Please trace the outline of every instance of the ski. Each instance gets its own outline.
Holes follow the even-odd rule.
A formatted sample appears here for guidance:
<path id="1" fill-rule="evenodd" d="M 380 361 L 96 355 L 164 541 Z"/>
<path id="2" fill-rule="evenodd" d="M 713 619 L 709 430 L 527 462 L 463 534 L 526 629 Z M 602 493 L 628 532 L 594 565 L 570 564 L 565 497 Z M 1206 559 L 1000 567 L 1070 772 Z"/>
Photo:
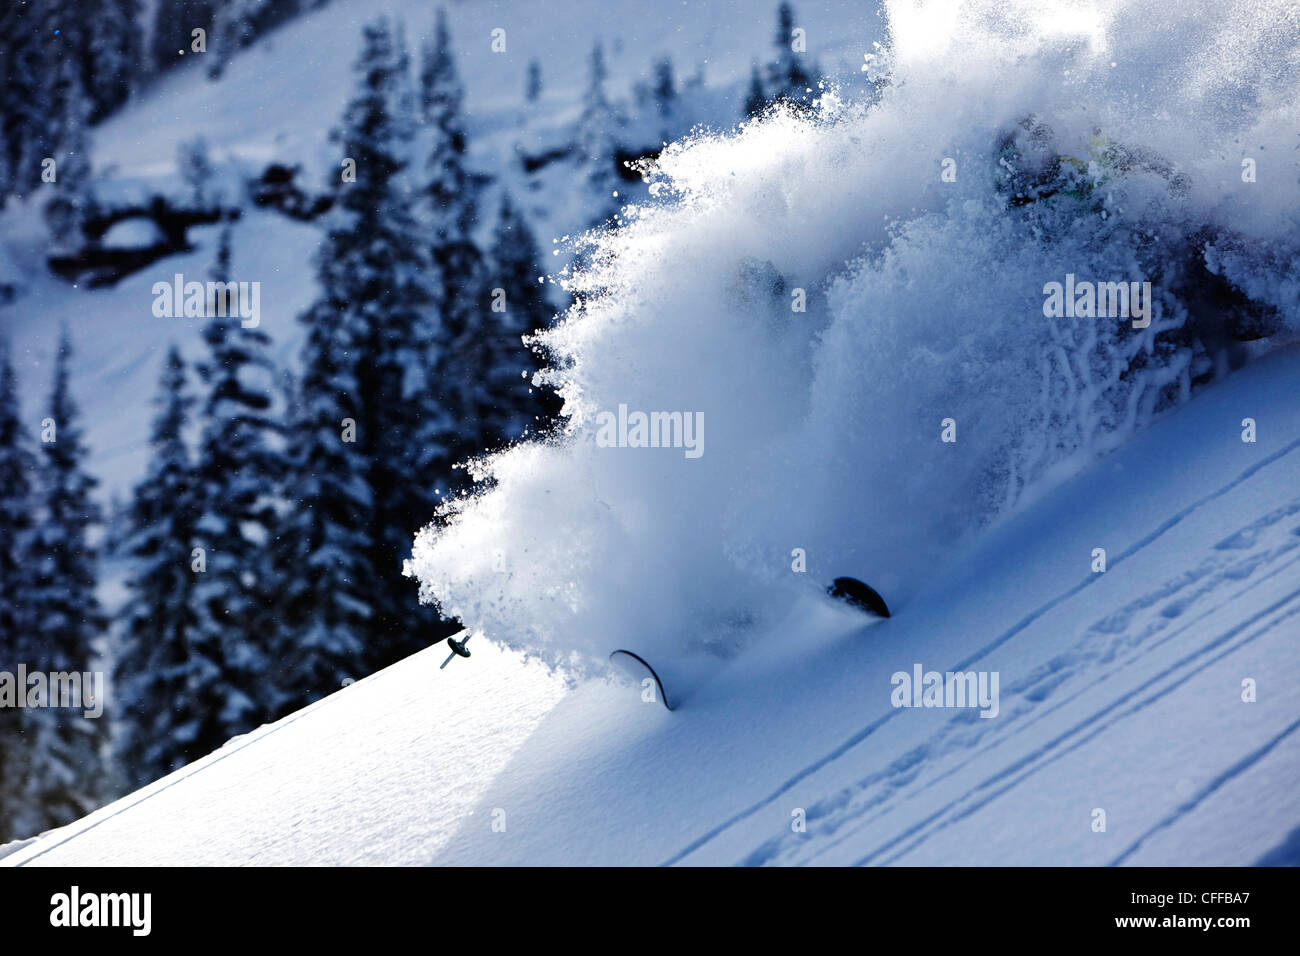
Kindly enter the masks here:
<path id="1" fill-rule="evenodd" d="M 620 649 L 612 652 L 609 656 L 609 661 L 629 676 L 645 690 L 649 689 L 644 682 L 652 679 L 657 691 L 657 698 L 669 712 L 675 709 L 674 702 L 670 700 L 660 676 L 650 664 L 639 655 L 629 650 Z"/>
<path id="2" fill-rule="evenodd" d="M 827 589 L 827 594 L 833 598 L 873 615 L 888 619 L 891 615 L 887 605 L 882 596 L 874 589 L 858 579 L 846 576 L 836 578 Z"/>

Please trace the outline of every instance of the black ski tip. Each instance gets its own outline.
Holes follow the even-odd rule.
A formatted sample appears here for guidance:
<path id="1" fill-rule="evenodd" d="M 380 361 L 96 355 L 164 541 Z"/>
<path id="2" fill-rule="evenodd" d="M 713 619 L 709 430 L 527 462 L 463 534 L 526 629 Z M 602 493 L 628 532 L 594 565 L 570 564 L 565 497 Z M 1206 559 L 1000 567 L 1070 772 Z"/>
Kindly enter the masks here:
<path id="1" fill-rule="evenodd" d="M 878 592 L 860 580 L 850 577 L 837 577 L 826 592 L 832 597 L 884 618 L 889 618 L 891 614 L 884 600 Z"/>
<path id="2" fill-rule="evenodd" d="M 637 667 L 644 668 L 654 680 L 658 691 L 659 700 L 670 713 L 675 709 L 668 697 L 661 679 L 652 666 L 641 656 L 631 651 L 623 649 L 619 649 L 612 652 L 609 656 L 609 661 L 630 674 L 635 674 Z"/>

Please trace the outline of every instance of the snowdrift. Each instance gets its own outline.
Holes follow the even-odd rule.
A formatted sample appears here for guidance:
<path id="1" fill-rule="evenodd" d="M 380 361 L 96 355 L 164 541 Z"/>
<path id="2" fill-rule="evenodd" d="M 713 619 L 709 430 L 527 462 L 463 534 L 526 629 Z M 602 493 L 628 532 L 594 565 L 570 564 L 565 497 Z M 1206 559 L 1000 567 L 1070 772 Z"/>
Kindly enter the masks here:
<path id="1" fill-rule="evenodd" d="M 1144 1 L 1091 3 L 887 3 L 891 40 L 862 64 L 881 89 L 875 103 L 844 103 L 828 88 L 811 114 L 782 110 L 727 135 L 702 135 L 666 150 L 652 176 L 654 201 L 624 209 L 617 227 L 585 238 L 578 270 L 560 276 L 579 300 L 542 342 L 554 360 L 544 379 L 566 397 L 564 435 L 512 448 L 475 465 L 483 486 L 418 535 L 409 568 L 428 599 L 492 639 L 582 672 L 619 646 L 669 653 L 705 648 L 726 657 L 778 618 L 798 596 L 842 573 L 873 582 L 896 609 L 979 531 L 1067 478 L 1221 375 L 1300 330 L 1295 266 L 1300 159 L 1294 148 L 1300 57 L 1298 12 L 1286 2 L 1165 4 Z M 1077 279 L 1095 283 L 1150 283 L 1149 322 L 1123 314 L 1047 317 L 1045 287 Z M 675 423 L 698 423 L 691 447 Z"/>

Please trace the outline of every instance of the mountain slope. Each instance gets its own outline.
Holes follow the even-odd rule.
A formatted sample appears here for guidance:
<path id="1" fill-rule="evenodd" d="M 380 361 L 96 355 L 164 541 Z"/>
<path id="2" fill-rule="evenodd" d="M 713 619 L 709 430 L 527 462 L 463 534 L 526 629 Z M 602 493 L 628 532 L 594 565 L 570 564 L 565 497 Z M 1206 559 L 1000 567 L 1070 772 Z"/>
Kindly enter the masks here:
<path id="1" fill-rule="evenodd" d="M 711 680 L 675 714 L 641 702 L 633 688 L 595 680 L 571 688 L 483 640 L 441 672 L 442 647 L 417 654 L 76 823 L 11 851 L 4 864 L 587 863 L 688 864 L 1244 864 L 1293 858 L 1300 756 L 1300 641 L 1300 409 L 1294 401 L 1300 352 L 1292 347 L 1261 361 L 1199 396 L 1115 453 L 1002 524 L 887 621 L 869 626 L 812 602 Z M 1000 675 L 999 715 L 985 721 L 970 710 L 892 708 L 890 676 L 919 663 L 932 670 L 992 670 Z M 1110 556 L 1105 574 L 1089 572 L 1094 547 Z M 1258 443 L 1241 442 L 1241 420 L 1257 421 Z M 1242 702 L 1242 681 L 1257 681 L 1258 702 Z M 796 809 L 806 811 L 807 833 L 790 827 Z M 1106 832 L 1091 828 L 1097 807 L 1106 812 Z"/>
<path id="2" fill-rule="evenodd" d="M 242 209 L 232 237 L 232 276 L 262 283 L 261 327 L 270 335 L 278 362 L 293 368 L 303 334 L 298 317 L 318 294 L 311 256 L 320 242 L 321 223 L 301 223 L 249 204 L 244 185 L 272 162 L 300 168 L 298 186 L 318 194 L 336 183 L 341 156 L 330 138 L 352 89 L 362 26 L 383 14 L 403 23 L 413 56 L 433 30 L 435 7 L 418 0 L 338 0 L 299 17 L 233 57 L 220 80 L 209 80 L 205 62 L 182 63 L 92 133 L 97 196 L 110 203 L 184 192 L 176 160 L 179 145 L 205 139 L 225 201 Z M 737 0 L 665 9 L 650 5 L 618 7 L 589 0 L 543 7 L 525 0 L 446 4 L 449 28 L 465 90 L 471 166 L 498 179 L 484 201 L 483 224 L 494 222 L 498 185 L 511 191 L 542 246 L 589 225 L 591 200 L 569 163 L 556 163 L 533 174 L 524 173 L 515 151 L 539 152 L 567 139 L 579 113 L 592 43 L 605 44 L 610 99 L 625 106 L 633 83 L 649 77 L 654 57 L 671 56 L 682 81 L 701 70 L 705 86 L 691 94 L 698 121 L 724 127 L 737 122 L 751 58 L 770 58 L 776 3 L 764 4 L 759 15 Z M 166 257 L 108 289 L 75 288 L 48 273 L 44 231 L 33 203 L 0 211 L 0 283 L 14 277 L 25 291 L 11 303 L 0 305 L 0 328 L 12 341 L 28 414 L 38 420 L 59 328 L 68 324 L 76 355 L 73 365 L 73 391 L 97 400 L 83 402 L 92 454 L 90 465 L 107 494 L 126 496 L 143 472 L 153 393 L 164 354 L 174 342 L 189 361 L 204 356 L 199 320 L 153 316 L 151 285 L 179 273 L 204 280 L 215 255 L 219 226 L 191 228 L 194 251 Z M 800 24 L 808 30 L 811 56 L 852 84 L 862 55 L 882 33 L 876 10 L 847 0 L 834 0 L 801 10 Z M 524 101 L 526 69 L 533 59 L 541 65 L 543 88 L 536 104 Z M 507 50 L 493 53 L 492 30 L 506 30 Z M 550 258 L 538 268 L 564 265 Z"/>

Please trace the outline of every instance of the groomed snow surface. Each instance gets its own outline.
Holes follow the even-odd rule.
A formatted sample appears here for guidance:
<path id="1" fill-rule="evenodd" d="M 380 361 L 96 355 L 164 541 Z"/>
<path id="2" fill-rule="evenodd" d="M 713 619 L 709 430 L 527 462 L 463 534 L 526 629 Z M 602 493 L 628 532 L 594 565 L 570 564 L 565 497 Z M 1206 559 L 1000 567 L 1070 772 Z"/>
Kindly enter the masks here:
<path id="1" fill-rule="evenodd" d="M 1300 354 L 1295 348 L 1260 362 L 1194 400 L 1128 445 L 999 527 L 888 621 L 870 624 L 812 602 L 787 628 L 766 637 L 671 714 L 629 685 L 591 680 L 570 688 L 485 641 L 472 642 L 473 657 L 440 669 L 442 646 L 409 658 L 4 858 L 6 865 L 195 864 L 1243 864 L 1298 861 L 1283 847 L 1300 821 L 1300 683 L 1300 406 L 1294 401 Z M 966 710 L 892 708 L 890 676 L 919 663 L 933 670 L 998 670 L 1001 713 L 985 720 Z M 1242 418 L 1257 420 L 1259 442 L 1241 442 Z M 1108 571 L 1089 571 L 1094 547 L 1107 548 Z M 1257 681 L 1257 702 L 1242 700 L 1245 679 Z M 795 809 L 806 810 L 806 833 L 791 829 Z M 1106 811 L 1106 832 L 1092 829 L 1096 808 Z"/>

